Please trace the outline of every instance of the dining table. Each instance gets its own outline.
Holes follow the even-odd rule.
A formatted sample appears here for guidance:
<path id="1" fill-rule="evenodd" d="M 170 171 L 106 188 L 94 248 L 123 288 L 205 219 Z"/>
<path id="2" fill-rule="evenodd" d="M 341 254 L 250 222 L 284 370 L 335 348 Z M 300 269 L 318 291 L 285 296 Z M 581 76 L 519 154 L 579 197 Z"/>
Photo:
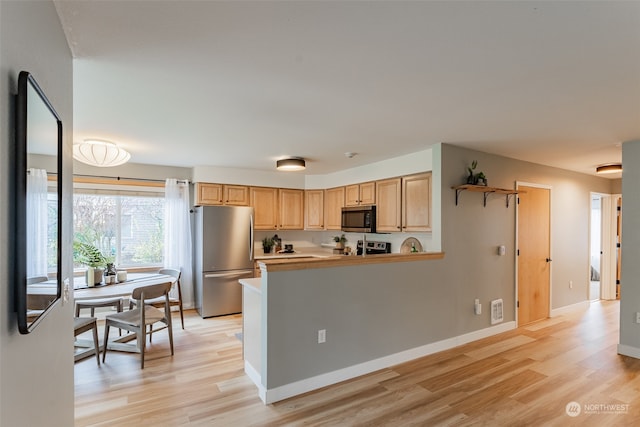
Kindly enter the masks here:
<path id="1" fill-rule="evenodd" d="M 88 287 L 83 276 L 74 280 L 74 300 L 79 301 L 96 299 L 120 297 L 128 299 L 131 295 L 134 289 L 139 287 L 177 281 L 174 276 L 167 275 L 156 273 L 129 273 L 126 280 L 121 282 L 106 284 L 103 283 Z M 140 352 L 140 348 L 136 345 L 129 344 L 128 342 L 136 338 L 135 334 L 129 334 L 119 337 L 110 338 L 106 345 L 109 350 L 113 350 L 129 352 Z M 75 358 L 76 361 L 94 355 L 93 341 L 77 338 L 74 345 L 84 349 L 76 353 Z M 105 343 L 102 342 L 101 349 Z M 128 304 L 123 304 L 123 306 L 128 306 Z"/>

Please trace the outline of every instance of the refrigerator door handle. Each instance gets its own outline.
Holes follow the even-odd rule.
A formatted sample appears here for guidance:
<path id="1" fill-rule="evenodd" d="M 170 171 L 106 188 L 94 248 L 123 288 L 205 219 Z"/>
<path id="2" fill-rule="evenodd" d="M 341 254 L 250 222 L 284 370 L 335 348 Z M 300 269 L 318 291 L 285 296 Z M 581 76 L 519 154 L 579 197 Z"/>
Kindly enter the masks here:
<path id="1" fill-rule="evenodd" d="M 204 277 L 207 278 L 231 277 L 244 275 L 248 273 L 252 273 L 254 271 L 250 270 L 243 270 L 241 271 L 232 272 L 226 273 L 213 273 L 205 274 Z"/>
<path id="2" fill-rule="evenodd" d="M 253 259 L 253 248 L 254 244 L 253 239 L 254 241 L 253 234 L 253 228 L 254 224 L 253 221 L 253 214 L 250 215 L 250 220 L 249 247 L 249 260 L 252 261 Z"/>

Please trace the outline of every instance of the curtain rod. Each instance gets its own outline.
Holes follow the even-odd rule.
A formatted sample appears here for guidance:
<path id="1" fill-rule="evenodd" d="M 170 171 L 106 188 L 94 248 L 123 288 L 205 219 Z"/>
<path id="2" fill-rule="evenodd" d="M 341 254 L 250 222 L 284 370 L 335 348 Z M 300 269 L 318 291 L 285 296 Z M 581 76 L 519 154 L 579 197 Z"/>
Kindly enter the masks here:
<path id="1" fill-rule="evenodd" d="M 74 177 L 85 178 L 89 178 L 108 179 L 120 181 L 122 180 L 133 181 L 153 182 L 158 183 L 165 183 L 165 180 L 154 179 L 144 178 L 136 178 L 124 177 L 116 176 L 118 177 L 108 176 L 95 175 L 77 174 L 73 174 Z M 189 184 L 189 180 L 181 179 L 176 180 L 181 183 Z M 48 172 L 48 175 L 58 175 L 58 172 Z"/>

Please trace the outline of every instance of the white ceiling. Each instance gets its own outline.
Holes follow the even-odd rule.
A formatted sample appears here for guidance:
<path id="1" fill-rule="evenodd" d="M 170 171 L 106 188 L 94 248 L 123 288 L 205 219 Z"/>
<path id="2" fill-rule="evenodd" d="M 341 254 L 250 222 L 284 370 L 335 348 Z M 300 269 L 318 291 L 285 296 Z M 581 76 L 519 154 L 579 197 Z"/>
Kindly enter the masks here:
<path id="1" fill-rule="evenodd" d="M 273 170 L 276 158 L 299 155 L 307 159 L 307 174 L 323 174 L 418 151 L 442 142 L 591 174 L 597 164 L 621 161 L 621 142 L 640 139 L 640 2 L 600 2 L 322 1 L 57 1 L 56 5 L 74 56 L 74 141 L 95 138 L 111 140 L 132 153 L 131 162 L 189 167 L 205 165 Z M 344 152 L 359 153 L 353 159 L 346 158 Z"/>

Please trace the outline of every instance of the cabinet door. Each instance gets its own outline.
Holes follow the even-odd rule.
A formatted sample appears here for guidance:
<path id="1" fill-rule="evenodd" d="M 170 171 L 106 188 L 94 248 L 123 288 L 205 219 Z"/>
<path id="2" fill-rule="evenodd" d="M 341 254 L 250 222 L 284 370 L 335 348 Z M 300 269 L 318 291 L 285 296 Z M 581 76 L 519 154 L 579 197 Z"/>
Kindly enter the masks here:
<path id="1" fill-rule="evenodd" d="M 360 184 L 350 185 L 345 187 L 345 206 L 358 206 L 360 203 Z"/>
<path id="2" fill-rule="evenodd" d="M 254 209 L 254 229 L 259 230 L 273 230 L 277 229 L 278 211 L 278 188 L 258 187 L 250 187 L 250 204 Z"/>
<path id="3" fill-rule="evenodd" d="M 305 190 L 305 197 L 304 207 L 305 217 L 305 230 L 320 230 L 324 229 L 324 190 Z"/>
<path id="4" fill-rule="evenodd" d="M 279 189 L 279 214 L 280 216 L 279 229 L 288 230 L 302 230 L 304 227 L 304 190 L 284 189 Z"/>
<path id="5" fill-rule="evenodd" d="M 402 223 L 403 231 L 431 231 L 431 173 L 427 173 L 403 177 L 403 216 Z"/>
<path id="6" fill-rule="evenodd" d="M 341 211 L 345 204 L 345 187 L 334 188 L 325 190 L 325 215 L 324 213 L 325 221 L 325 230 L 341 230 Z"/>
<path id="7" fill-rule="evenodd" d="M 376 204 L 376 182 L 369 182 L 360 184 L 359 194 L 360 192 L 359 203 L 361 205 L 369 205 Z"/>
<path id="8" fill-rule="evenodd" d="M 222 184 L 202 183 L 198 182 L 200 183 L 196 183 L 196 205 L 220 205 L 223 203 L 222 190 Z"/>
<path id="9" fill-rule="evenodd" d="M 245 206 L 249 206 L 249 189 L 247 186 L 229 185 L 224 185 L 224 205 Z"/>
<path id="10" fill-rule="evenodd" d="M 393 179 L 384 180 L 376 182 L 377 194 L 377 231 L 382 232 L 397 232 L 401 231 L 401 178 L 395 178 Z"/>

